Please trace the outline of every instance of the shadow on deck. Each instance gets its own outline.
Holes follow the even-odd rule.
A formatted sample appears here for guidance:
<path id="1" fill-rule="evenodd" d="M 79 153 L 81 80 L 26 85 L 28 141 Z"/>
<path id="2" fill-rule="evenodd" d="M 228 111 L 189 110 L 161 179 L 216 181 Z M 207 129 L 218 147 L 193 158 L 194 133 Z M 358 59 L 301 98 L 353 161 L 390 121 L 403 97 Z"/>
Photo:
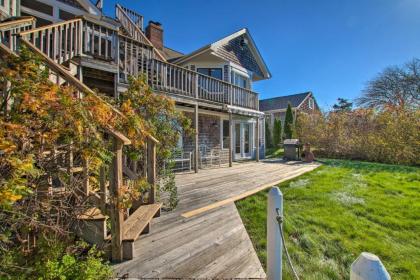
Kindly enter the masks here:
<path id="1" fill-rule="evenodd" d="M 299 162 L 285 162 L 278 160 L 265 160 L 267 161 L 236 163 L 232 168 L 219 168 L 202 170 L 198 173 L 177 174 L 176 179 L 178 189 L 179 205 L 174 211 L 166 213 L 154 220 L 152 233 L 142 236 L 136 243 L 136 249 L 134 259 L 114 266 L 115 271 L 120 275 L 127 274 L 131 278 L 265 278 L 265 274 L 242 222 L 238 212 L 233 202 L 289 179 L 293 178 L 316 168 L 319 164 L 307 164 Z"/>

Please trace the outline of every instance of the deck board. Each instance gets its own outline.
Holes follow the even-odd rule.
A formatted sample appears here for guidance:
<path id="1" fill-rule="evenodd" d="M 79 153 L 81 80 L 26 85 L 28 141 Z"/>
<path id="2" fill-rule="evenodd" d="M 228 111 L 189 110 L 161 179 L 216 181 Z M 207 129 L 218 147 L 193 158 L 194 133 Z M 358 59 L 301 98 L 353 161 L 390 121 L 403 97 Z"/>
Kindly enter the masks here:
<path id="1" fill-rule="evenodd" d="M 265 278 L 264 270 L 260 263 L 234 203 L 236 199 L 290 178 L 300 175 L 316 168 L 319 164 L 286 163 L 274 161 L 237 163 L 231 168 L 218 168 L 201 170 L 197 173 L 180 174 L 175 177 L 178 188 L 179 205 L 173 212 L 162 213 L 161 217 L 154 219 L 152 230 L 149 234 L 143 235 L 135 243 L 134 259 L 113 266 L 118 275 L 128 274 L 131 279 L 142 278 Z M 191 211 L 195 214 L 187 218 L 182 215 Z"/>

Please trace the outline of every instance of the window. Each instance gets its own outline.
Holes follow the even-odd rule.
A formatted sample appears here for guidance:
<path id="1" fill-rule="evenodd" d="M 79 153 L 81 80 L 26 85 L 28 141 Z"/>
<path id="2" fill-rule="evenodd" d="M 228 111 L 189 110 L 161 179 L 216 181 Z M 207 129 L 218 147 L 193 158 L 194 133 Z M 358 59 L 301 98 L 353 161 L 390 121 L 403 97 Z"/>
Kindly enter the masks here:
<path id="1" fill-rule="evenodd" d="M 197 68 L 197 72 L 198 72 L 205 75 L 210 76 L 214 78 L 222 80 L 223 79 L 222 74 L 222 69 L 220 68 Z"/>
<path id="2" fill-rule="evenodd" d="M 241 75 L 238 73 L 234 71 L 232 71 L 231 79 L 231 83 L 237 86 L 244 88 L 248 88 L 248 80 L 245 76 Z"/>
<path id="3" fill-rule="evenodd" d="M 229 138 L 230 130 L 229 121 L 227 120 L 223 120 L 222 130 L 222 148 L 224 149 L 228 149 L 229 147 L 229 146 L 230 136 Z"/>
<path id="4" fill-rule="evenodd" d="M 313 109 L 314 107 L 314 102 L 313 98 L 309 98 L 308 101 L 308 105 L 309 109 Z"/>
<path id="5" fill-rule="evenodd" d="M 6 7 L 5 6 L 5 0 L 0 0 L 0 6 Z"/>

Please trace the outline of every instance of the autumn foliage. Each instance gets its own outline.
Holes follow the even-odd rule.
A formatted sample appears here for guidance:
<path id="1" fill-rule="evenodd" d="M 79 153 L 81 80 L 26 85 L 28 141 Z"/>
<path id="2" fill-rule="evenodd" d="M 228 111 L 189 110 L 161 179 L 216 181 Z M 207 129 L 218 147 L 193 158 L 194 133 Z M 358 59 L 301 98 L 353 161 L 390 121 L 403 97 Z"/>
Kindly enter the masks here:
<path id="1" fill-rule="evenodd" d="M 420 110 L 390 110 L 376 111 L 373 109 L 357 109 L 352 111 L 336 112 L 331 112 L 327 114 L 312 114 L 310 115 L 302 113 L 297 116 L 296 131 L 300 139 L 304 142 L 309 142 L 314 148 L 315 155 L 323 157 L 364 160 L 387 163 L 418 165 L 420 164 Z"/>
<path id="2" fill-rule="evenodd" d="M 81 93 L 66 84 L 60 86 L 50 81 L 50 74 L 47 69 L 33 53 L 23 49 L 19 56 L 4 56 L 0 61 L 0 83 L 2 87 L 0 100 L 0 258 L 7 261 L 0 263 L 0 278 L 18 274 L 28 280 L 35 261 L 46 262 L 51 261 L 50 256 L 44 254 L 46 248 L 63 242 L 74 247 L 72 231 L 77 215 L 89 207 L 96 206 L 92 200 L 81 193 L 82 182 L 81 178 L 60 167 L 60 162 L 68 160 L 65 152 L 71 149 L 73 154 L 75 166 L 80 166 L 84 161 L 89 163 L 87 173 L 90 178 L 90 188 L 93 192 L 99 188 L 99 170 L 101 166 L 109 166 L 113 156 L 111 147 L 112 143 L 106 131 L 110 128 L 120 132 L 131 140 L 132 145 L 125 147 L 124 153 L 136 160 L 144 156 L 144 147 L 147 137 L 153 135 L 160 143 L 157 148 L 158 174 L 161 177 L 168 175 L 163 168 L 164 164 L 171 156 L 171 152 L 176 144 L 180 130 L 189 131 L 189 121 L 183 115 L 176 112 L 174 102 L 165 97 L 154 94 L 142 77 L 131 79 L 128 91 L 117 100 L 91 93 Z M 130 200 L 142 196 L 142 189 L 146 183 L 142 182 L 123 187 L 122 196 L 126 201 L 125 205 L 130 205 Z M 69 253 L 68 245 L 60 246 L 64 249 L 56 256 L 60 257 Z M 51 188 L 56 190 L 52 195 Z"/>

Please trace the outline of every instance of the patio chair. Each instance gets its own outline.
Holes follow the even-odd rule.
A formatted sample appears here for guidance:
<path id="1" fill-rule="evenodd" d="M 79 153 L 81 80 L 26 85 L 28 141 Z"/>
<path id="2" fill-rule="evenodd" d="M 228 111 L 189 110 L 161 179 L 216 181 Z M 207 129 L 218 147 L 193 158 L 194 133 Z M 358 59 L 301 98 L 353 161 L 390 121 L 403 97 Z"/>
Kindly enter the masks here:
<path id="1" fill-rule="evenodd" d="M 175 163 L 174 171 L 179 170 L 185 170 L 187 167 L 189 171 L 191 171 L 192 165 L 192 152 L 186 152 L 178 150 L 174 152 L 174 158 L 173 160 Z M 180 167 L 176 167 L 179 165 L 181 165 Z"/>
<path id="2" fill-rule="evenodd" d="M 219 166 L 221 165 L 221 162 L 220 149 L 218 149 L 219 151 L 218 153 L 217 149 L 211 149 L 205 145 L 203 144 L 199 146 L 199 153 L 200 163 L 200 167 L 203 168 L 203 162 L 207 163 L 210 162 L 210 166 L 213 166 L 213 162 L 217 161 Z"/>

